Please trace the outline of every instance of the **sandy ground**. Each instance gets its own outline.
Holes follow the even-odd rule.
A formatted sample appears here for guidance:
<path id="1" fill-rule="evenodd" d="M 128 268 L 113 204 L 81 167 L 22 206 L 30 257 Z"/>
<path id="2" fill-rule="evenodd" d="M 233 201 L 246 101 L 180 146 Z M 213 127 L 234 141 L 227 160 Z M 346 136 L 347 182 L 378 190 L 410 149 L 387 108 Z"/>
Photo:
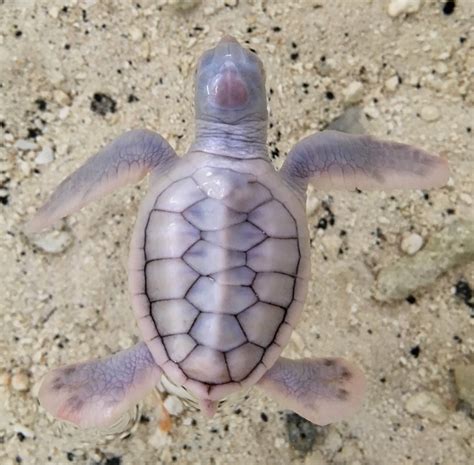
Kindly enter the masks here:
<path id="1" fill-rule="evenodd" d="M 474 284 L 474 263 L 453 268 L 429 286 L 400 301 L 381 303 L 373 299 L 377 273 L 404 255 L 399 244 L 408 233 L 417 233 L 426 242 L 433 234 L 457 220 L 473 220 L 473 87 L 472 83 L 474 0 L 458 0 L 451 15 L 439 0 L 424 0 L 414 13 L 391 17 L 387 10 L 388 0 L 328 0 L 289 2 L 255 1 L 78 1 L 44 2 L 7 0 L 0 3 L 0 267 L 2 271 L 0 351 L 0 463 L 5 464 L 277 464 L 404 464 L 457 465 L 473 463 L 473 426 L 468 407 L 460 405 L 452 373 L 455 365 L 473 363 L 473 310 L 454 293 L 458 281 Z M 354 103 L 360 108 L 360 122 L 369 133 L 419 145 L 450 160 L 452 179 L 447 187 L 430 192 L 359 193 L 312 193 L 309 220 L 312 238 L 313 277 L 304 316 L 285 353 L 290 357 L 340 355 L 356 360 L 368 374 L 368 394 L 362 411 L 348 421 L 323 428 L 308 428 L 298 442 L 290 441 L 287 430 L 291 419 L 267 398 L 254 391 L 237 406 L 228 404 L 212 421 L 205 421 L 198 413 L 187 409 L 174 419 L 169 435 L 160 431 L 156 396 L 149 396 L 143 404 L 141 420 L 126 437 L 83 436 L 61 427 L 37 405 L 35 394 L 40 377 L 52 366 L 104 355 L 132 345 L 137 337 L 127 294 L 125 265 L 129 238 L 145 184 L 124 189 L 73 216 L 35 245 L 20 232 L 21 224 L 68 173 L 115 136 L 132 127 L 147 127 L 161 132 L 181 154 L 188 148 L 193 136 L 192 80 L 194 65 L 201 52 L 214 44 L 227 31 L 257 51 L 266 65 L 271 112 L 270 148 L 278 166 L 291 146 L 303 136 L 326 126 Z"/>

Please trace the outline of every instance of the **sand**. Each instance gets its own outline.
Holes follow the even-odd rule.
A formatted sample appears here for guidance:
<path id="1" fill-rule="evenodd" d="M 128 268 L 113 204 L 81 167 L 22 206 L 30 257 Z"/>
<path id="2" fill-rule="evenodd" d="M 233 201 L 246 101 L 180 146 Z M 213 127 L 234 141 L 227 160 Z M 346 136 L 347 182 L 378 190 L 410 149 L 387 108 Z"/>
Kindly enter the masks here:
<path id="1" fill-rule="evenodd" d="M 66 0 L 59 2 L 8 0 L 0 3 L 0 263 L 2 271 L 0 353 L 0 464 L 248 464 L 457 465 L 473 463 L 473 425 L 468 406 L 460 402 L 453 376 L 454 366 L 472 365 L 474 345 L 472 307 L 468 291 L 474 284 L 474 266 L 472 261 L 454 267 L 405 299 L 383 302 L 373 299 L 378 273 L 406 255 L 407 245 L 426 244 L 433 235 L 457 221 L 473 221 L 473 47 L 474 1 L 409 1 L 412 13 L 389 14 L 388 0 L 327 0 L 290 2 L 252 1 L 162 1 L 108 2 Z M 126 265 L 129 238 L 146 183 L 125 188 L 63 221 L 52 234 L 31 240 L 22 234 L 21 225 L 65 176 L 112 138 L 130 128 L 145 127 L 159 131 L 182 154 L 193 140 L 193 70 L 199 55 L 229 31 L 258 52 L 266 67 L 271 112 L 270 151 L 278 167 L 293 143 L 344 115 L 346 128 L 421 146 L 450 160 L 452 176 L 448 186 L 429 192 L 311 192 L 309 222 L 311 232 L 313 277 L 304 315 L 286 350 L 286 356 L 344 356 L 357 362 L 367 372 L 368 392 L 362 411 L 347 421 L 322 428 L 296 422 L 269 399 L 253 390 L 237 405 L 227 404 L 211 422 L 187 407 L 175 417 L 169 434 L 159 429 L 160 412 L 156 395 L 149 395 L 141 407 L 141 419 L 126 436 L 84 435 L 59 425 L 40 408 L 35 397 L 39 381 L 48 369 L 65 363 L 102 356 L 131 345 L 138 339 L 128 299 Z M 288 437 L 288 425 L 297 427 L 297 441 Z"/>

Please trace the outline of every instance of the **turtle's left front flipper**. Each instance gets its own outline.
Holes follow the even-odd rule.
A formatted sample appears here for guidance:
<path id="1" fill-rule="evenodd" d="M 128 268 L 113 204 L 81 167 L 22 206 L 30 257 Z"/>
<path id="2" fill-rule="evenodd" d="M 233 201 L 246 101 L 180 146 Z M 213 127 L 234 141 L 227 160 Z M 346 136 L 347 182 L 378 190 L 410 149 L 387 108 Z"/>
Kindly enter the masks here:
<path id="1" fill-rule="evenodd" d="M 365 390 L 365 379 L 361 370 L 343 359 L 337 358 L 308 359 L 292 360 L 281 357 L 270 370 L 266 372 L 257 384 L 263 391 L 285 408 L 292 410 L 313 423 L 320 425 L 324 425 L 341 420 L 352 415 L 361 405 Z"/>
<path id="2" fill-rule="evenodd" d="M 162 371 L 155 363 L 145 343 L 142 342 L 131 348 L 103 359 L 70 365 L 53 370 L 47 374 L 41 385 L 39 393 L 39 399 L 42 406 L 55 417 L 72 423 L 81 428 L 106 428 L 111 426 L 127 411 L 149 392 L 159 381 Z"/>
<path id="3" fill-rule="evenodd" d="M 129 183 L 137 182 L 152 170 L 157 169 L 161 172 L 170 168 L 179 158 L 165 139 L 158 134 L 148 130 L 132 130 L 120 136 L 95 155 L 87 160 L 85 164 L 65 179 L 58 187 L 47 202 L 25 226 L 25 233 L 34 233 L 52 225 L 56 221 L 80 209 L 87 204 Z"/>
<path id="4" fill-rule="evenodd" d="M 415 188 L 422 189 L 443 186 L 449 178 L 448 164 L 444 159 L 431 155 L 420 149 L 404 144 L 379 140 L 370 136 L 348 134 L 336 131 L 328 130 L 307 137 L 296 144 L 290 151 L 281 171 L 282 176 L 299 190 L 304 192 L 309 182 L 317 189 L 353 189 L 358 188 L 363 190 L 382 189 L 382 190 Z"/>

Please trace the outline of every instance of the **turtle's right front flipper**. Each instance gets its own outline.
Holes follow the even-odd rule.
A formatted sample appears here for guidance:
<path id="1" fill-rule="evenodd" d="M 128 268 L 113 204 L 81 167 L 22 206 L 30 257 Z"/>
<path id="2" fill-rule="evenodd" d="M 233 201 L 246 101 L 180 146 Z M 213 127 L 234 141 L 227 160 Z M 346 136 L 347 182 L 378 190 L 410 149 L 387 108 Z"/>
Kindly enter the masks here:
<path id="1" fill-rule="evenodd" d="M 148 130 L 132 130 L 120 136 L 94 156 L 87 160 L 85 164 L 65 179 L 58 187 L 46 203 L 25 226 L 25 233 L 34 233 L 52 225 L 56 221 L 80 209 L 87 204 L 131 182 L 137 182 L 153 169 L 158 168 L 161 172 L 167 169 L 179 159 L 175 152 L 162 136 Z"/>

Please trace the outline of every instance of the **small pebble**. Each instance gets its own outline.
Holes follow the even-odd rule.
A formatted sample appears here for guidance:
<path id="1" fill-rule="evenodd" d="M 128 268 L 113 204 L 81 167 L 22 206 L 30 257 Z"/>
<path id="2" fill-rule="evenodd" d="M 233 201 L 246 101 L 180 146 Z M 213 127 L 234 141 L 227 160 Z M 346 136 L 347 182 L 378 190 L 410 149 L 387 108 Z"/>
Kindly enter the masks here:
<path id="1" fill-rule="evenodd" d="M 474 409 L 474 364 L 469 365 L 461 365 L 455 366 L 454 371 L 454 377 L 456 386 L 458 393 L 460 399 L 466 402 Z"/>
<path id="2" fill-rule="evenodd" d="M 56 103 L 57 103 L 62 106 L 69 106 L 71 103 L 71 99 L 69 95 L 63 91 L 61 90 L 55 90 L 53 93 L 53 97 Z"/>
<path id="3" fill-rule="evenodd" d="M 320 205 L 320 202 L 316 195 L 308 195 L 306 205 L 306 210 L 307 216 L 311 216 L 315 214 L 318 209 Z"/>
<path id="4" fill-rule="evenodd" d="M 352 134 L 364 134 L 366 131 L 364 127 L 361 122 L 362 112 L 361 108 L 357 106 L 353 106 L 348 108 L 339 116 L 329 123 L 327 129 L 335 130 L 344 132 Z"/>
<path id="5" fill-rule="evenodd" d="M 417 12 L 419 9 L 421 4 L 421 0 L 391 0 L 388 6 L 388 13 L 390 17 L 396 17 L 402 14 L 409 14 Z"/>
<path id="6" fill-rule="evenodd" d="M 391 92 L 393 92 L 398 88 L 399 84 L 399 79 L 396 75 L 386 80 L 384 85 L 387 90 Z"/>
<path id="7" fill-rule="evenodd" d="M 49 146 L 44 146 L 43 148 L 38 154 L 35 159 L 35 163 L 39 165 L 47 164 L 52 162 L 54 160 L 54 156 L 52 148 Z"/>
<path id="8" fill-rule="evenodd" d="M 176 10 L 182 11 L 186 11 L 194 8 L 201 3 L 201 0 L 169 0 L 169 4 L 173 6 Z"/>
<path id="9" fill-rule="evenodd" d="M 353 104 L 358 102 L 362 99 L 364 92 L 363 84 L 358 81 L 352 81 L 343 92 L 345 102 L 349 104 Z"/>
<path id="10" fill-rule="evenodd" d="M 13 375 L 11 379 L 11 385 L 14 390 L 22 392 L 26 391 L 29 389 L 30 381 L 29 377 L 27 373 L 23 371 L 19 371 L 19 372 Z"/>
<path id="11" fill-rule="evenodd" d="M 460 200 L 467 205 L 472 205 L 472 198 L 469 194 L 465 193 L 461 193 L 459 196 Z"/>
<path id="12" fill-rule="evenodd" d="M 422 108 L 420 114 L 421 117 L 424 121 L 431 122 L 438 120 L 440 117 L 440 113 L 437 107 L 431 105 L 427 105 Z"/>
<path id="13" fill-rule="evenodd" d="M 423 239 L 420 235 L 415 233 L 410 233 L 412 234 L 407 235 L 402 239 L 401 244 L 401 250 L 409 255 L 413 255 L 420 250 L 424 243 Z"/>
<path id="14" fill-rule="evenodd" d="M 163 403 L 168 413 L 174 416 L 178 416 L 182 413 L 184 409 L 181 400 L 177 397 L 173 395 L 169 395 L 165 400 Z"/>
<path id="15" fill-rule="evenodd" d="M 61 253 L 67 249 L 71 245 L 73 240 L 71 234 L 66 231 L 49 231 L 49 232 L 39 235 L 33 238 L 32 241 L 34 245 L 44 252 L 53 254 L 57 254 Z"/>
<path id="16" fill-rule="evenodd" d="M 143 36 L 143 35 L 140 29 L 136 27 L 131 27 L 129 31 L 130 36 L 133 41 L 136 42 L 140 40 Z"/>
<path id="17" fill-rule="evenodd" d="M 405 404 L 405 407 L 408 412 L 433 421 L 439 423 L 445 422 L 448 416 L 448 412 L 439 396 L 430 392 L 419 392 L 409 398 Z"/>
<path id="18" fill-rule="evenodd" d="M 314 452 L 306 456 L 304 463 L 304 465 L 327 465 L 327 462 L 328 463 L 320 451 L 315 451 Z"/>
<path id="19" fill-rule="evenodd" d="M 324 449 L 330 452 L 331 456 L 335 454 L 340 450 L 343 445 L 343 441 L 341 435 L 334 427 L 330 427 L 327 435 L 324 441 Z"/>
<path id="20" fill-rule="evenodd" d="M 15 142 L 14 146 L 18 149 L 24 151 L 34 150 L 38 147 L 36 143 L 24 139 L 20 139 Z"/>
<path id="21" fill-rule="evenodd" d="M 11 375 L 7 372 L 6 371 L 0 373 L 0 386 L 6 386 L 10 384 L 11 380 Z"/>

